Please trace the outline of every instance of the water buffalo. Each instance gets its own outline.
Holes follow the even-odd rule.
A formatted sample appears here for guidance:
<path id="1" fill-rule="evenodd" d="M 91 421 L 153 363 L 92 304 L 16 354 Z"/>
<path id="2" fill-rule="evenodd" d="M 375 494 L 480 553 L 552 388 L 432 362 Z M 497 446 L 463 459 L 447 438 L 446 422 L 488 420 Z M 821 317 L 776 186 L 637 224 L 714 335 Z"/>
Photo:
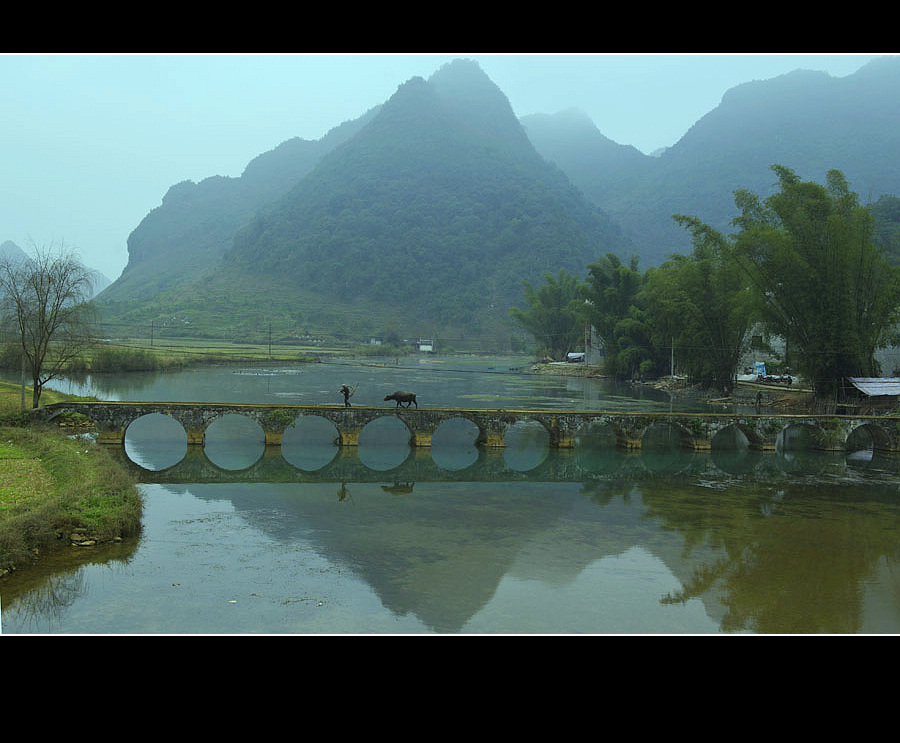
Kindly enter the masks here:
<path id="1" fill-rule="evenodd" d="M 384 401 L 395 400 L 399 408 L 402 403 L 406 403 L 406 408 L 410 407 L 410 404 L 415 404 L 417 408 L 416 394 L 406 391 L 397 391 L 384 397 Z"/>

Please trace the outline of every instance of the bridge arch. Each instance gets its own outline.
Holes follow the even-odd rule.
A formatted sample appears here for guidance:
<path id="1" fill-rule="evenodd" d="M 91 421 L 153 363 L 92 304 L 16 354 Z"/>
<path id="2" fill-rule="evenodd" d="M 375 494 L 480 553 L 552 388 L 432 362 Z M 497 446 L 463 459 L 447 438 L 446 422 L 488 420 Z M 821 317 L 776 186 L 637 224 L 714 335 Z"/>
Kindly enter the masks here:
<path id="1" fill-rule="evenodd" d="M 892 437 L 884 426 L 873 422 L 866 422 L 851 429 L 844 443 L 844 451 L 849 454 L 870 449 L 874 452 L 892 451 L 895 447 L 896 441 L 896 436 Z"/>
<path id="2" fill-rule="evenodd" d="M 463 416 L 456 416 L 439 423 L 431 437 L 431 455 L 436 465 L 445 470 L 454 471 L 460 471 L 466 469 L 476 463 L 479 457 L 479 450 L 476 443 L 482 435 L 482 431 L 476 423 L 470 419 Z"/>
<path id="3" fill-rule="evenodd" d="M 126 454 L 130 460 L 151 471 L 160 471 L 168 469 L 180 463 L 188 453 L 188 435 L 182 423 L 170 415 L 162 412 L 153 412 L 134 417 L 125 428 L 123 436 L 123 444 Z"/>
<path id="4" fill-rule="evenodd" d="M 504 436 L 505 441 L 504 456 L 506 463 L 512 470 L 521 472 L 530 471 L 541 465 L 548 457 L 552 433 L 543 421 L 533 418 L 518 421 L 507 427 Z"/>
<path id="5" fill-rule="evenodd" d="M 715 431 L 710 440 L 710 449 L 715 450 L 732 450 L 759 449 L 763 447 L 765 442 L 755 429 L 740 421 L 736 421 Z"/>
<path id="6" fill-rule="evenodd" d="M 791 422 L 783 427 L 776 437 L 776 452 L 795 451 L 801 451 L 814 448 L 814 444 L 817 439 L 816 431 L 816 427 L 808 423 Z"/>
<path id="7" fill-rule="evenodd" d="M 367 466 L 374 470 L 384 471 L 396 468 L 409 458 L 413 449 L 413 435 L 408 425 L 397 416 L 383 415 L 367 421 L 358 435 L 358 456 Z"/>
<path id="8" fill-rule="evenodd" d="M 662 449 L 667 448 L 692 449 L 694 436 L 685 426 L 676 421 L 653 421 L 640 432 L 640 441 L 642 449 L 655 448 Z"/>
<path id="9" fill-rule="evenodd" d="M 625 448 L 627 437 L 624 429 L 620 426 L 615 425 L 611 420 L 592 420 L 583 424 L 575 431 L 574 440 L 574 448 L 581 449 Z"/>
<path id="10" fill-rule="evenodd" d="M 252 417 L 235 412 L 228 412 L 211 418 L 205 430 L 204 439 L 204 450 L 208 459 L 215 465 L 226 470 L 243 470 L 251 467 L 259 461 L 265 453 L 266 441 L 266 434 L 261 424 Z"/>
<path id="11" fill-rule="evenodd" d="M 482 430 L 474 420 L 463 415 L 457 415 L 438 422 L 432 436 L 432 446 L 438 445 L 449 446 L 474 446 L 482 434 Z"/>
<path id="12" fill-rule="evenodd" d="M 410 445 L 413 435 L 408 423 L 396 416 L 384 415 L 365 422 L 358 436 L 358 445 Z"/>
<path id="13" fill-rule="evenodd" d="M 283 459 L 293 466 L 305 471 L 315 471 L 330 464 L 338 454 L 340 443 L 340 434 L 334 422 L 323 416 L 312 414 L 305 414 L 297 417 L 285 428 L 281 442 L 281 454 Z"/>
<path id="14" fill-rule="evenodd" d="M 799 452 L 820 450 L 824 451 L 842 449 L 844 442 L 843 432 L 831 425 L 823 425 L 816 422 L 807 420 L 808 421 L 790 421 L 782 429 L 777 436 L 775 446 L 776 452 Z"/>
<path id="15" fill-rule="evenodd" d="M 524 418 L 507 427 L 504 436 L 508 448 L 511 443 L 520 446 L 540 446 L 549 445 L 551 432 L 542 420 L 535 418 Z"/>

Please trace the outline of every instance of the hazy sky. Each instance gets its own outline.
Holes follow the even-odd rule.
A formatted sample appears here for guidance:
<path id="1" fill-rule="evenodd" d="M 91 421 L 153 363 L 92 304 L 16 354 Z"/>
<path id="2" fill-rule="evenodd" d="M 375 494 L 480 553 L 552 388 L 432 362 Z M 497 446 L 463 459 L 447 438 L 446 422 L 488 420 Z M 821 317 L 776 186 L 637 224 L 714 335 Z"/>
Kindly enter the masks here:
<path id="1" fill-rule="evenodd" d="M 717 106 L 726 90 L 744 82 L 775 77 L 799 68 L 825 71 L 836 77 L 845 77 L 879 54 L 763 55 L 532 55 L 458 53 L 452 54 L 380 55 L 0 55 L 0 243 L 10 239 L 28 252 L 31 242 L 42 248 L 62 243 L 78 250 L 85 263 L 115 280 L 127 263 L 127 237 L 175 183 L 218 175 L 239 177 L 251 159 L 291 138 L 319 139 L 330 129 L 387 100 L 401 84 L 414 76 L 426 77 L 454 58 L 474 59 L 506 95 L 516 114 L 553 113 L 575 106 L 585 110 L 602 134 L 619 143 L 633 145 L 645 153 L 676 143 L 697 120 Z"/>

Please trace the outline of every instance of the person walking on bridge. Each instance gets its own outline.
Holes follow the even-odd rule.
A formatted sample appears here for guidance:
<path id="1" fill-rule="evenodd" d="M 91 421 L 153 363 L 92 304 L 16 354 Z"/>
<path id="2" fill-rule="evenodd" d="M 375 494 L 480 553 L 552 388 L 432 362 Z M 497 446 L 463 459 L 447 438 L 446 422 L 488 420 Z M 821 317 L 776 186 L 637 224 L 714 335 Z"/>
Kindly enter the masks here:
<path id="1" fill-rule="evenodd" d="M 345 384 L 340 387 L 339 393 L 343 395 L 344 399 L 344 403 L 345 407 L 351 407 L 349 399 L 355 392 L 356 388 L 351 389 Z"/>

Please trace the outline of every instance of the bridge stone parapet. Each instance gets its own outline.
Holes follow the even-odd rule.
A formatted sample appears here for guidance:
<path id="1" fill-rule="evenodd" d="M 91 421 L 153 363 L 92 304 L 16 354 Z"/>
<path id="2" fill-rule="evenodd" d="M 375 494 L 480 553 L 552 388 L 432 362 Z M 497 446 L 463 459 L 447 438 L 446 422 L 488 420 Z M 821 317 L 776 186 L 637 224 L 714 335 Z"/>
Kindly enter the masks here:
<path id="1" fill-rule="evenodd" d="M 712 448 L 730 432 L 742 436 L 751 450 L 773 451 L 787 430 L 803 432 L 811 448 L 823 451 L 844 451 L 852 435 L 864 431 L 876 451 L 900 452 L 900 416 L 836 416 L 706 413 L 680 413 L 503 409 L 356 407 L 333 406 L 158 402 L 103 402 L 75 401 L 52 404 L 33 412 L 47 422 L 71 414 L 83 415 L 95 425 L 101 442 L 123 444 L 128 426 L 141 417 L 155 413 L 172 417 L 184 427 L 189 445 L 202 445 L 208 428 L 217 419 L 233 414 L 255 420 L 264 432 L 267 445 L 279 445 L 286 430 L 304 416 L 317 416 L 332 422 L 337 432 L 335 444 L 355 447 L 364 428 L 379 418 L 393 417 L 403 422 L 410 434 L 409 444 L 416 447 L 429 447 L 437 429 L 450 420 L 463 419 L 477 426 L 476 444 L 485 447 L 505 447 L 508 431 L 517 424 L 534 421 L 546 430 L 550 447 L 566 449 L 575 447 L 578 437 L 600 432 L 614 438 L 617 449 L 640 449 L 653 427 L 666 427 L 683 449 L 704 450 Z"/>

